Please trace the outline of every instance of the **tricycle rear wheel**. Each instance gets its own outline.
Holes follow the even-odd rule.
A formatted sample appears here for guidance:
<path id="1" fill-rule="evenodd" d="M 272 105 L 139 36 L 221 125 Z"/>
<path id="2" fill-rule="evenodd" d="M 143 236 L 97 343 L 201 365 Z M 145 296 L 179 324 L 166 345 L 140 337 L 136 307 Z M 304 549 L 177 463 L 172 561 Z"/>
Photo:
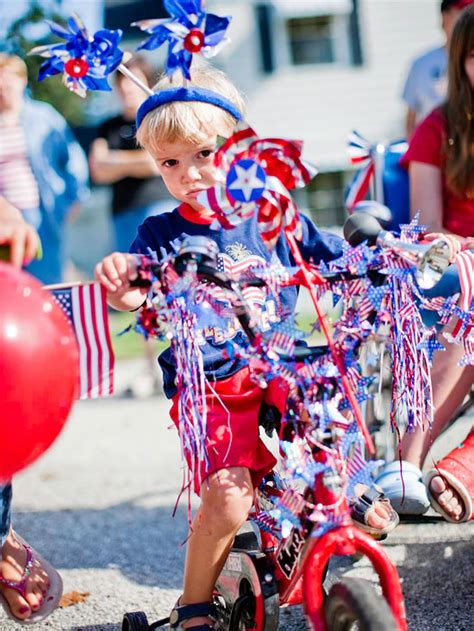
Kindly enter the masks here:
<path id="1" fill-rule="evenodd" d="M 150 629 L 147 617 L 144 612 L 131 612 L 125 614 L 123 618 L 122 627 L 122 631 L 147 631 Z"/>

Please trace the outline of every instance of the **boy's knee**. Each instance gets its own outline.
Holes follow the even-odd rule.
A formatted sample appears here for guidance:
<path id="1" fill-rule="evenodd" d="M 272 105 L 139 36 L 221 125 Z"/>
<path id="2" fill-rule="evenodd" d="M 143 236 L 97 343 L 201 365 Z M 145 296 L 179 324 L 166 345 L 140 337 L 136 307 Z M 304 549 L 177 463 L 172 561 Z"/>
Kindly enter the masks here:
<path id="1" fill-rule="evenodd" d="M 211 521 L 226 530 L 238 529 L 244 523 L 247 518 L 253 503 L 253 488 L 249 472 L 243 469 L 235 468 L 235 474 L 231 469 L 211 475 L 203 484 L 201 494 L 202 503 L 201 508 L 202 515 L 207 522 Z"/>

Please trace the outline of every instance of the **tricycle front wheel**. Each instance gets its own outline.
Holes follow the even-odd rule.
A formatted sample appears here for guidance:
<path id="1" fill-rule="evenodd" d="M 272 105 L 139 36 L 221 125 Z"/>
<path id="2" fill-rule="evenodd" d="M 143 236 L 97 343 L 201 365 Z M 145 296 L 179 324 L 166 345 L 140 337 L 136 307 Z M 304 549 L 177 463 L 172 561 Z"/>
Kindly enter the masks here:
<path id="1" fill-rule="evenodd" d="M 326 623 L 328 631 L 396 631 L 397 626 L 390 608 L 384 597 L 378 594 L 370 582 L 362 579 L 346 578 L 333 585 L 330 590 L 325 602 L 325 611 Z"/>

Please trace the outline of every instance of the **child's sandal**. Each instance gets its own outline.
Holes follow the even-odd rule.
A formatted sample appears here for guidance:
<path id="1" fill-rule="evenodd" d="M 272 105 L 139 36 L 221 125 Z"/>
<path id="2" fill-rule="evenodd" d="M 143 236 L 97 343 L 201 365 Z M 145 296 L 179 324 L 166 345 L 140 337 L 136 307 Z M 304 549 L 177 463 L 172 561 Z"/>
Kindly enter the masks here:
<path id="1" fill-rule="evenodd" d="M 350 503 L 350 509 L 351 517 L 356 526 L 368 533 L 376 538 L 383 538 L 397 526 L 399 522 L 399 517 L 395 510 L 391 507 L 390 501 L 386 498 L 381 488 L 374 484 L 373 486 L 366 489 L 361 496 L 353 498 Z M 383 502 L 391 509 L 387 525 L 384 529 L 368 525 L 370 510 L 374 507 L 376 502 Z"/>
<path id="2" fill-rule="evenodd" d="M 214 627 L 208 624 L 203 624 L 184 628 L 181 623 L 196 617 L 208 617 L 215 621 L 217 620 L 217 611 L 215 605 L 206 601 L 205 603 L 200 603 L 185 605 L 176 605 L 171 612 L 168 620 L 169 624 L 169 629 L 173 631 L 213 631 Z"/>

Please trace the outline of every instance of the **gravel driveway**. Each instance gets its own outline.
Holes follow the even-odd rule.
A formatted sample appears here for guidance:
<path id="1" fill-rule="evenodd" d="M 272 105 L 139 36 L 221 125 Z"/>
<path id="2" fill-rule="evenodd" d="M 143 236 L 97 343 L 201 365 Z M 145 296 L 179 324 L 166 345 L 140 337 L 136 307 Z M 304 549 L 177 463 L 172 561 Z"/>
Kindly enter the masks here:
<path id="1" fill-rule="evenodd" d="M 151 620 L 166 615 L 180 592 L 183 555 L 182 543 L 186 536 L 186 515 L 182 506 L 174 519 L 172 513 L 181 479 L 178 444 L 174 431 L 168 429 L 167 402 L 162 396 L 145 400 L 112 399 L 77 403 L 65 430 L 53 448 L 37 463 L 16 479 L 14 524 L 17 530 L 62 572 L 66 592 L 89 592 L 85 602 L 59 610 L 46 622 L 35 626 L 36 630 L 115 631 L 119 629 L 123 612 L 144 609 Z M 467 631 L 473 629 L 473 572 L 474 560 L 471 525 L 450 525 L 433 514 L 417 523 L 403 523 L 389 539 L 386 549 L 398 566 L 403 585 L 410 627 L 413 631 Z M 280 628 L 289 631 L 305 628 L 300 610 L 282 610 Z M 371 578 L 371 572 L 363 562 L 346 571 Z M 14 626 L 0 611 L 0 631 L 11 631 Z M 458 433 L 466 430 L 466 421 L 450 439 L 456 443 Z"/>

